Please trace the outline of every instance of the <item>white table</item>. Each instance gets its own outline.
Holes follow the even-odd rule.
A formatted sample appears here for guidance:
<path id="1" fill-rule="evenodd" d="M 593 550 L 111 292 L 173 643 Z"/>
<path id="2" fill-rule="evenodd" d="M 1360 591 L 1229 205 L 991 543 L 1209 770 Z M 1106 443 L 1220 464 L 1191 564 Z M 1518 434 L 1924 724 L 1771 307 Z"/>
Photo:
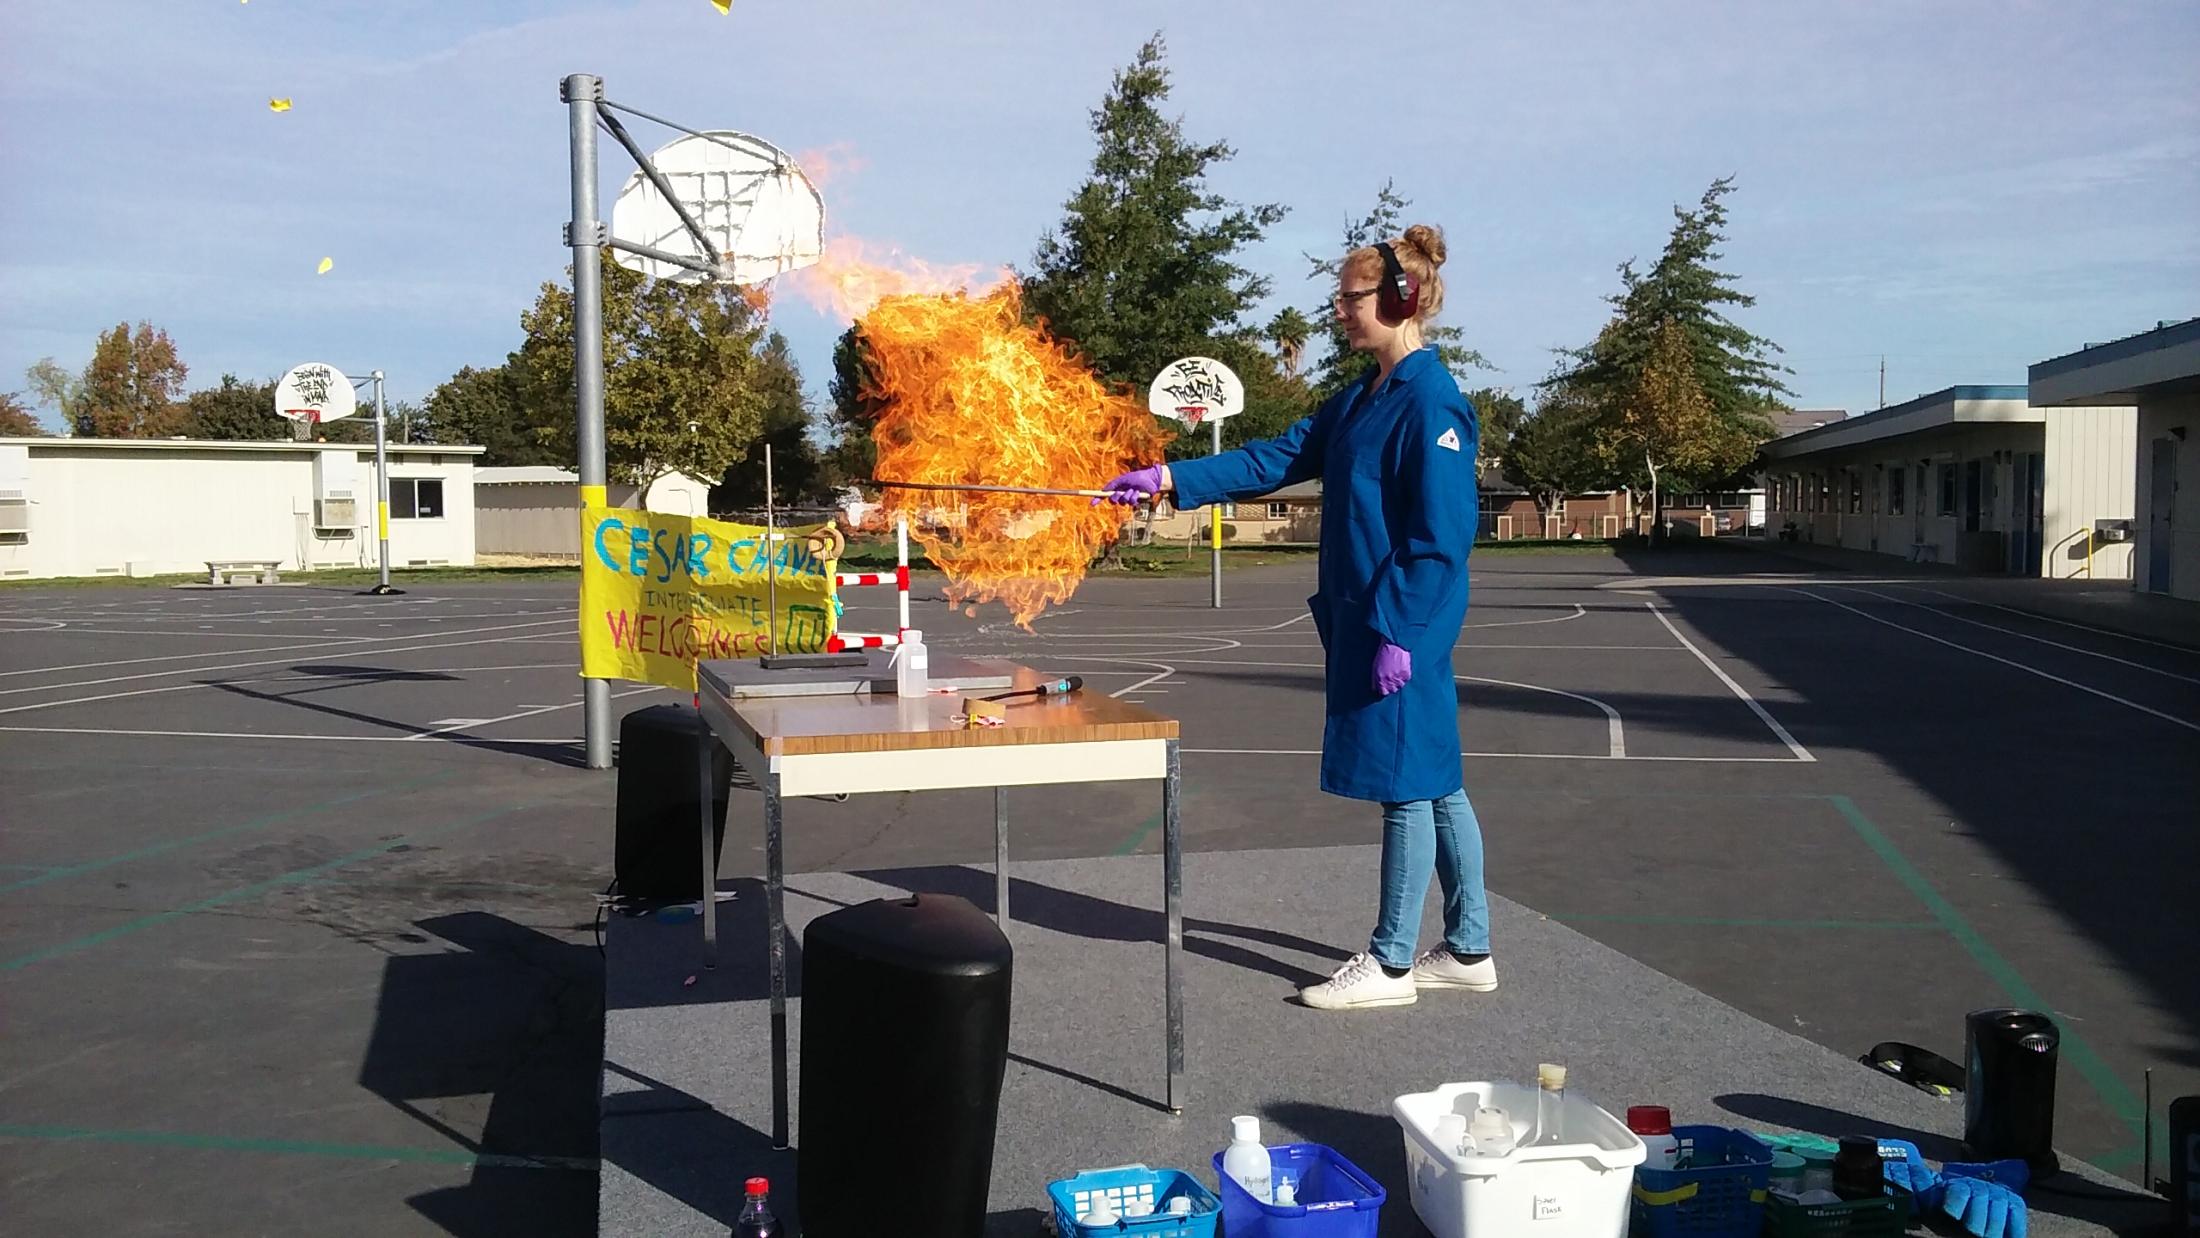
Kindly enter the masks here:
<path id="1" fill-rule="evenodd" d="M 765 878 L 773 1074 L 773 1146 L 789 1147 L 782 803 L 785 797 L 995 787 L 996 914 L 1004 924 L 1008 915 L 1006 787 L 1155 779 L 1162 782 L 1163 876 L 1165 912 L 1165 1106 L 1180 1114 L 1186 1096 L 1183 1030 L 1179 731 L 1177 722 L 1143 707 L 1091 692 L 1013 703 L 1006 726 L 968 729 L 949 720 L 959 711 L 957 696 L 936 694 L 906 701 L 889 694 L 747 696 L 775 675 L 750 661 L 703 662 L 698 678 L 701 713 L 711 739 L 724 744 L 762 790 L 766 849 Z M 701 761 L 701 848 L 706 890 L 715 890 L 717 863 L 708 758 Z M 705 965 L 717 963 L 715 898 L 702 899 Z M 1047 681 L 1029 668 L 1000 663 L 1019 689 Z"/>

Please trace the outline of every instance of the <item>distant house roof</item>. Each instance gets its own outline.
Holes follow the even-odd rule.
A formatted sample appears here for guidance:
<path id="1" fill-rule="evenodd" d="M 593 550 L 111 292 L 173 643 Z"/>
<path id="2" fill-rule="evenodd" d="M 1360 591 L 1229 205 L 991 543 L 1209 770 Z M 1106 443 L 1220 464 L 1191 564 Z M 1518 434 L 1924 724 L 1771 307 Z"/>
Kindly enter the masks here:
<path id="1" fill-rule="evenodd" d="M 1317 479 L 1288 485 L 1265 496 L 1271 499 L 1319 499 L 1323 496 L 1321 484 Z"/>
<path id="2" fill-rule="evenodd" d="M 475 485 L 524 484 L 579 484 L 577 471 L 551 466 L 495 466 L 476 469 Z"/>
<path id="3" fill-rule="evenodd" d="M 1839 409 L 1781 410 L 1769 415 L 1777 438 L 1806 431 L 1828 424 L 1844 420 L 1848 417 L 1847 411 Z"/>

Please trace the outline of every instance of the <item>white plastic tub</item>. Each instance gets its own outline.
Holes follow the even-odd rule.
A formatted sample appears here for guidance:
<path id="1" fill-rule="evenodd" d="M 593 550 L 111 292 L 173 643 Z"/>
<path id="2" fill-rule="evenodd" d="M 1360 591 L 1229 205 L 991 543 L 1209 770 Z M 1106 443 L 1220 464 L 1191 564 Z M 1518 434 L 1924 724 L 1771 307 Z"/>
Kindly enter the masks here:
<path id="1" fill-rule="evenodd" d="M 1582 1096 L 1568 1094 L 1563 1119 L 1567 1142 L 1560 1145 L 1521 1147 L 1504 1157 L 1462 1156 L 1438 1145 L 1434 1132 L 1438 1117 L 1456 1112 L 1471 1120 L 1478 1107 L 1494 1104 L 1507 1112 L 1516 1140 L 1528 1139 L 1536 1115 L 1536 1089 L 1516 1082 L 1447 1083 L 1434 1091 L 1397 1096 L 1392 1109 L 1402 1129 L 1411 1202 L 1416 1214 L 1436 1238 L 1621 1238 L 1627 1233 L 1633 1169 L 1646 1159 L 1645 1144 L 1618 1119 Z"/>

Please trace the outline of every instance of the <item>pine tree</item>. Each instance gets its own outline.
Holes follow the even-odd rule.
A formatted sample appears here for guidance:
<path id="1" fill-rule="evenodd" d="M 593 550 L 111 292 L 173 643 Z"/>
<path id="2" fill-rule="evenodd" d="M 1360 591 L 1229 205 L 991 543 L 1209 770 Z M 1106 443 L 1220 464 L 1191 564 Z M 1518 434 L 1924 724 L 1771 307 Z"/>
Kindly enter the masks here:
<path id="1" fill-rule="evenodd" d="M 220 440 L 287 440 L 293 437 L 293 424 L 274 413 L 274 381 L 253 382 L 240 380 L 234 374 L 224 373 L 218 386 L 193 392 L 185 399 L 182 424 L 178 432 L 193 438 Z"/>
<path id="2" fill-rule="evenodd" d="M 1610 468 L 1632 474 L 1637 464 L 1648 481 L 1648 510 L 1656 521 L 1660 484 L 1667 473 L 1687 479 L 1724 476 L 1750 460 L 1760 440 L 1733 420 L 1721 416 L 1701 382 L 1690 334 L 1678 320 L 1666 319 L 1652 333 L 1648 352 L 1624 391 L 1599 420 L 1594 435 L 1598 455 Z"/>
<path id="3" fill-rule="evenodd" d="M 1182 121 L 1163 114 L 1170 87 L 1163 40 L 1158 33 L 1144 44 L 1132 64 L 1114 74 L 1111 90 L 1090 117 L 1097 146 L 1089 178 L 1067 202 L 1060 226 L 1040 240 L 1024 285 L 1026 312 L 1044 320 L 1055 337 L 1075 344 L 1101 378 L 1141 392 L 1169 362 L 1187 355 L 1213 354 L 1215 342 L 1245 328 L 1244 316 L 1269 292 L 1268 282 L 1240 265 L 1236 255 L 1285 215 L 1281 205 L 1239 205 L 1207 187 L 1209 172 L 1235 154 L 1226 142 L 1196 143 L 1186 137 Z"/>

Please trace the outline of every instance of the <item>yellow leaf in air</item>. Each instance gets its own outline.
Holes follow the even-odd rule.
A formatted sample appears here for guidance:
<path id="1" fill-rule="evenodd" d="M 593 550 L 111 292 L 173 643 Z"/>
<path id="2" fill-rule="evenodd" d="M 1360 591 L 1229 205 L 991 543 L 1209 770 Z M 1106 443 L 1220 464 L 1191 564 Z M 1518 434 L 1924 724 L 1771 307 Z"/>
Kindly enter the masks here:
<path id="1" fill-rule="evenodd" d="M 710 0 L 713 6 L 723 15 L 729 14 L 732 0 Z"/>
<path id="2" fill-rule="evenodd" d="M 269 109 L 273 112 L 279 113 L 286 112 L 292 109 L 292 99 L 287 97 L 270 98 L 268 102 Z"/>
<path id="3" fill-rule="evenodd" d="M 331 271 L 333 267 L 333 257 L 325 257 L 319 261 L 317 269 L 317 274 L 325 275 Z"/>

